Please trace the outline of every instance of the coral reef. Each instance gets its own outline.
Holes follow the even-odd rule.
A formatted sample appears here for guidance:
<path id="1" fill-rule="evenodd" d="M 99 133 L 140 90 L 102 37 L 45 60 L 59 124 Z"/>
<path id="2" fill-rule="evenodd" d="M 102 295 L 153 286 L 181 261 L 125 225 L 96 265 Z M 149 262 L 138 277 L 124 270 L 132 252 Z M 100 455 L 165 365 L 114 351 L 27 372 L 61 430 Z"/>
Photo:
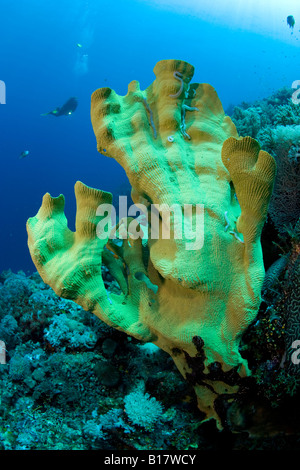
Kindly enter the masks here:
<path id="1" fill-rule="evenodd" d="M 225 115 L 213 89 L 207 85 L 190 84 L 193 68 L 186 63 L 165 61 L 157 65 L 157 79 L 146 91 L 140 91 L 137 82 L 130 83 L 128 96 L 119 97 L 110 89 L 99 90 L 93 95 L 92 118 L 100 152 L 116 158 L 125 166 L 132 188 L 132 200 L 149 208 L 152 203 L 190 202 L 194 207 L 206 191 L 213 202 L 206 220 L 209 236 L 199 253 L 182 248 L 192 239 L 151 239 L 152 221 L 148 220 L 148 237 L 130 238 L 138 227 L 145 236 L 146 225 L 139 225 L 139 219 L 118 220 L 113 232 L 126 237 L 120 240 L 108 238 L 111 229 L 104 212 L 96 213 L 99 203 L 111 203 L 112 195 L 76 183 L 77 210 L 76 233 L 68 231 L 63 210 L 64 197 L 53 198 L 46 194 L 41 210 L 28 224 L 30 248 L 41 275 L 6 272 L 0 273 L 0 449 L 11 450 L 71 449 L 138 450 L 294 450 L 299 448 L 300 376 L 300 271 L 299 152 L 300 136 L 299 109 L 291 104 L 291 90 L 285 88 L 260 101 L 241 104 L 232 111 L 232 120 L 241 135 L 239 139 L 231 121 Z M 205 265 L 216 279 L 223 279 L 221 302 L 215 302 L 215 285 L 207 293 L 201 281 Z M 272 156 L 277 164 L 277 176 L 267 215 L 274 165 Z M 251 311 L 244 317 L 247 299 L 252 298 Z M 257 171 L 261 163 L 273 163 L 263 171 Z M 220 271 L 216 265 L 217 256 L 221 261 Z M 231 291 L 238 290 L 240 295 L 235 297 Z M 212 253 L 205 251 L 207 241 Z M 250 291 L 242 291 L 246 282 Z"/>
<path id="2" fill-rule="evenodd" d="M 109 239 L 110 229 L 106 230 L 98 208 L 103 205 L 110 216 L 111 195 L 88 187 L 77 181 L 75 187 L 77 205 L 76 232 L 69 231 L 64 213 L 64 197 L 53 198 L 47 193 L 38 214 L 27 222 L 29 248 L 33 260 L 44 281 L 60 296 L 73 300 L 111 326 L 146 342 L 152 342 L 171 355 L 181 374 L 194 386 L 204 419 L 216 418 L 220 429 L 222 425 L 214 403 L 219 395 L 236 393 L 241 379 L 250 373 L 245 359 L 239 354 L 240 337 L 256 316 L 261 300 L 260 295 L 264 272 L 260 236 L 265 221 L 275 173 L 275 161 L 271 155 L 261 150 L 259 144 L 250 137 L 240 139 L 230 118 L 226 116 L 215 90 L 207 84 L 190 84 L 195 69 L 184 61 L 168 60 L 159 62 L 154 69 L 157 79 L 143 92 L 136 81 L 130 83 L 126 97 L 121 97 L 109 88 L 99 89 L 92 94 L 91 117 L 99 152 L 116 159 L 124 168 L 132 187 L 132 199 L 136 205 L 143 205 L 149 217 L 149 235 L 146 246 L 138 236 L 124 239 L 121 247 Z M 157 214 L 158 234 L 152 217 L 153 204 L 157 207 L 178 207 L 180 222 L 175 211 L 168 215 L 169 237 L 164 236 L 164 220 Z M 120 285 L 122 295 L 108 294 L 103 283 L 101 267 L 103 262 Z M 198 205 L 204 206 L 205 241 L 198 238 L 200 233 Z M 190 228 L 176 236 L 179 225 Z M 132 226 L 136 221 L 127 219 L 128 234 Z M 196 235 L 191 239 L 190 234 L 196 225 Z M 193 209 L 189 214 L 185 212 L 186 205 Z"/>
<path id="3" fill-rule="evenodd" d="M 286 236 L 293 228 L 300 217 L 300 207 L 299 203 L 300 195 L 300 107 L 291 101 L 292 90 L 283 88 L 269 98 L 250 104 L 243 103 L 243 107 L 235 107 L 232 114 L 232 118 L 241 136 L 252 135 L 257 139 L 261 146 L 275 158 L 277 165 L 277 172 L 274 189 L 270 203 L 269 214 L 278 231 Z"/>
<path id="4" fill-rule="evenodd" d="M 0 322 L 8 316 L 14 319 L 13 328 L 5 331 L 5 344 L 8 362 L 0 365 L 0 449 L 32 450 L 41 449 L 146 449 L 175 448 L 182 449 L 197 440 L 189 429 L 196 423 L 192 403 L 185 402 L 185 396 L 191 393 L 167 355 L 157 347 L 151 351 L 140 343 L 111 328 L 86 312 L 73 302 L 59 298 L 36 274 L 27 276 L 23 273 L 4 272 L 1 277 L 0 292 Z M 93 338 L 86 349 L 86 340 L 70 341 L 70 326 L 75 327 L 79 333 L 86 331 Z M 100 380 L 105 372 L 110 375 L 113 367 L 119 374 L 118 382 Z M 181 435 L 174 431 L 173 422 L 178 422 L 182 430 Z M 172 397 L 175 384 L 177 392 L 175 401 Z M 34 334 L 30 339 L 30 329 Z M 99 377 L 98 369 L 103 371 Z"/>
<path id="5" fill-rule="evenodd" d="M 260 387 L 259 394 L 267 398 L 274 407 L 284 407 L 283 403 L 292 396 L 294 400 L 289 403 L 293 407 L 299 396 L 300 369 L 297 358 L 300 335 L 300 296 L 299 285 L 300 273 L 299 269 L 300 257 L 300 152 L 300 107 L 291 102 L 292 90 L 283 88 L 264 100 L 249 104 L 244 103 L 242 112 L 240 107 L 233 110 L 232 119 L 245 136 L 254 128 L 251 122 L 245 123 L 244 112 L 252 110 L 259 114 L 264 113 L 264 122 L 256 137 L 262 147 L 275 158 L 277 165 L 277 174 L 269 208 L 269 216 L 262 235 L 265 248 L 265 263 L 268 267 L 262 291 L 263 300 L 256 322 L 252 324 L 244 337 L 246 355 L 251 363 L 251 368 L 255 378 Z"/>
<path id="6" fill-rule="evenodd" d="M 180 375 L 168 354 L 150 343 L 145 344 L 111 328 L 70 301 L 58 297 L 35 273 L 27 276 L 23 273 L 4 272 L 0 278 L 0 322 L 9 314 L 14 320 L 14 327 L 6 336 L 7 364 L 0 364 L 0 449 L 5 450 L 165 450 L 182 451 L 235 449 L 240 450 L 258 449 L 271 450 L 297 449 L 300 435 L 297 420 L 299 412 L 299 381 L 279 365 L 284 348 L 284 331 L 276 318 L 268 322 L 266 315 L 247 330 L 243 342 L 254 374 L 251 382 L 236 399 L 224 403 L 223 412 L 226 417 L 226 429 L 220 432 L 209 422 L 201 424 L 192 388 Z M 68 318 L 68 322 L 75 321 L 80 331 L 90 328 L 97 340 L 89 350 L 82 344 L 69 343 L 69 330 L 63 328 L 66 334 L 65 342 L 62 333 L 59 341 L 54 347 L 49 341 L 48 333 L 57 317 Z M 110 375 L 112 368 L 118 372 L 118 381 L 103 380 L 105 373 Z M 34 333 L 34 339 L 29 338 L 31 328 Z"/>

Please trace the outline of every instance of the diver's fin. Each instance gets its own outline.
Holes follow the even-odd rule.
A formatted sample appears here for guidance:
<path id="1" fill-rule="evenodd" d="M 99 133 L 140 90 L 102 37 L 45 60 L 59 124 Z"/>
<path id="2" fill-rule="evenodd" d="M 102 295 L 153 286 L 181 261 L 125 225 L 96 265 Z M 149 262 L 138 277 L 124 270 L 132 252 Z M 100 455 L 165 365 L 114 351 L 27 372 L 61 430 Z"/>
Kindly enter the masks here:
<path id="1" fill-rule="evenodd" d="M 44 113 L 40 115 L 42 116 L 55 115 L 59 112 L 60 108 L 58 107 L 54 109 L 54 110 L 47 113 Z"/>

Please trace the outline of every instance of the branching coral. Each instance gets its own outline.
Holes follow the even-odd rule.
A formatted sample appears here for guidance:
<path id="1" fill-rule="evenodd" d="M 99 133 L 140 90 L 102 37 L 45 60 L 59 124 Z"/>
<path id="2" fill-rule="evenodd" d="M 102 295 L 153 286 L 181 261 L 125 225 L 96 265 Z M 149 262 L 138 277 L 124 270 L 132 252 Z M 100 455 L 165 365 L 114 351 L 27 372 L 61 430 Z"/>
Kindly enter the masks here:
<path id="1" fill-rule="evenodd" d="M 283 105 L 278 107 L 277 110 L 274 120 L 274 124 L 277 125 L 289 126 L 292 125 L 299 125 L 300 123 L 300 110 L 299 106 L 292 103 L 288 103 L 290 104 Z"/>
<path id="2" fill-rule="evenodd" d="M 267 213 L 275 172 L 275 160 L 250 137 L 240 139 L 230 118 L 224 112 L 215 90 L 207 84 L 190 84 L 194 68 L 181 60 L 160 61 L 155 67 L 156 80 L 143 92 L 136 81 L 130 82 L 127 95 L 122 98 L 109 88 L 98 89 L 92 96 L 91 116 L 99 152 L 114 158 L 124 167 L 132 187 L 132 197 L 135 204 L 143 204 L 148 214 L 148 240 L 137 237 L 124 239 L 121 246 L 109 239 L 110 228 L 102 224 L 104 215 L 96 209 L 104 203 L 108 213 L 112 195 L 88 187 L 79 182 L 74 186 L 77 203 L 76 232 L 69 230 L 64 212 L 64 197 L 55 198 L 46 193 L 39 213 L 27 223 L 29 249 L 33 260 L 44 281 L 59 295 L 73 300 L 108 324 L 146 342 L 153 342 L 171 355 L 180 371 L 194 386 L 200 407 L 207 419 L 214 418 L 221 424 L 214 403 L 218 395 L 236 393 L 241 378 L 249 374 L 246 360 L 241 357 L 239 350 L 240 336 L 257 314 L 264 273 L 260 236 Z M 107 294 L 101 272 L 101 263 L 106 265 L 121 287 L 123 295 Z M 171 210 L 168 219 L 169 237 L 163 237 L 165 220 L 156 211 L 156 219 L 151 217 L 153 205 L 179 209 L 180 221 L 176 218 L 176 211 Z M 201 226 L 197 226 L 199 214 L 204 226 L 204 240 L 197 240 Z M 136 220 L 128 219 L 119 226 L 130 234 L 130 225 Z M 176 232 L 186 225 L 189 229 L 177 237 Z M 186 204 L 194 210 L 185 213 Z M 196 212 L 200 204 L 204 212 Z M 154 229 L 158 221 L 158 234 Z"/>
<path id="3" fill-rule="evenodd" d="M 266 118 L 262 111 L 260 107 L 250 107 L 245 110 L 239 107 L 235 107 L 234 112 L 232 118 L 235 123 L 238 131 L 240 135 L 245 136 L 249 135 L 255 139 L 259 131 L 266 123 Z"/>

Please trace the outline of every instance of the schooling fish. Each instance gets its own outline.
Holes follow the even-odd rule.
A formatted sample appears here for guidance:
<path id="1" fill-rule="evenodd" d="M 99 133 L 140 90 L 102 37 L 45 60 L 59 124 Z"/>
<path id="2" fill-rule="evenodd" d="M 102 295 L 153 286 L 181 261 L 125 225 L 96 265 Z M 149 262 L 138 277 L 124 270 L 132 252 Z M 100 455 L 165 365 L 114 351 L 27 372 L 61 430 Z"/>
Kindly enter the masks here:
<path id="1" fill-rule="evenodd" d="M 49 112 L 44 114 L 41 114 L 41 116 L 53 115 L 57 117 L 65 115 L 65 116 L 70 115 L 76 110 L 78 103 L 77 98 L 75 97 L 71 97 L 62 107 L 58 107 L 52 111 Z"/>

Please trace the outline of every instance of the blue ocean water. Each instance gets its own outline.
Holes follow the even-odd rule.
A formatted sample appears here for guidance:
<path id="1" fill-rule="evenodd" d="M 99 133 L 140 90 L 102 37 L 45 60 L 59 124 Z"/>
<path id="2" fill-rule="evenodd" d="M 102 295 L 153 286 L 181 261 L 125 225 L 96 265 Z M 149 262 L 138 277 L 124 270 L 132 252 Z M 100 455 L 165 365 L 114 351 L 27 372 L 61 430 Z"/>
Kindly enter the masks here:
<path id="1" fill-rule="evenodd" d="M 66 199 L 66 213 L 72 229 L 75 215 L 74 183 L 79 180 L 90 186 L 113 192 L 127 179 L 123 170 L 116 162 L 98 154 L 90 119 L 90 96 L 96 88 L 108 86 L 125 96 L 128 83 L 136 78 L 144 90 L 154 79 L 153 68 L 158 60 L 180 58 L 196 66 L 193 82 L 207 82 L 215 87 L 225 109 L 242 102 L 266 97 L 279 88 L 291 85 L 294 80 L 300 79 L 299 62 L 299 37 L 300 11 L 295 2 L 264 1 L 268 7 L 260 15 L 259 2 L 252 0 L 226 2 L 227 10 L 218 11 L 218 2 L 169 1 L 117 0 L 53 0 L 49 2 L 37 0 L 0 0 L 0 78 L 6 85 L 6 104 L 0 105 L 0 190 L 1 194 L 0 271 L 4 269 L 34 271 L 27 247 L 26 220 L 38 212 L 43 194 L 49 192 L 53 197 L 63 193 Z M 79 105 L 74 114 L 57 118 L 41 114 L 60 106 L 71 96 L 77 96 Z M 296 23 L 293 31 L 287 26 L 286 17 L 291 14 L 295 15 Z M 18 159 L 23 150 L 29 150 L 27 158 Z"/>

